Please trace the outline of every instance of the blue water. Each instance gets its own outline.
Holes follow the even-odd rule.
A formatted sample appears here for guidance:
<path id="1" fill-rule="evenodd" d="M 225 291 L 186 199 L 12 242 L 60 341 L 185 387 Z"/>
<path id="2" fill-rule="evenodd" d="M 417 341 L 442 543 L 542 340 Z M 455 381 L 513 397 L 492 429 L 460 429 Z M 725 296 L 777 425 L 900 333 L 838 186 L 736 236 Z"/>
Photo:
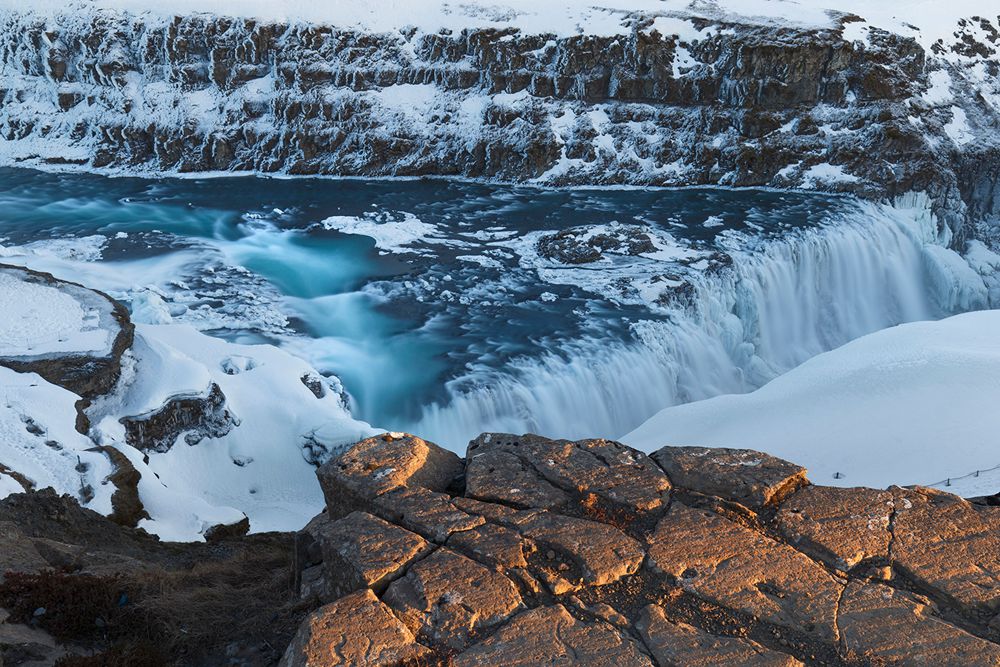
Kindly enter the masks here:
<path id="1" fill-rule="evenodd" d="M 676 302 L 656 303 L 643 294 L 642 286 L 692 282 L 693 273 L 725 273 L 739 249 L 862 215 L 856 201 L 828 196 L 756 190 L 549 190 L 437 180 L 387 181 L 237 178 L 152 180 L 0 169 L 0 243 L 27 263 L 106 290 L 127 302 L 149 288 L 161 294 L 174 320 L 235 340 L 274 342 L 310 360 L 319 370 L 342 378 L 357 416 L 381 427 L 438 429 L 455 397 L 480 392 L 476 408 L 465 408 L 456 431 L 440 435 L 459 441 L 481 427 L 553 428 L 552 406 L 532 407 L 538 396 L 562 390 L 552 401 L 557 404 L 581 389 L 571 386 L 600 363 L 604 379 L 621 360 L 603 359 L 607 351 L 635 346 L 638 326 L 682 329 L 706 314 L 679 321 L 692 292 L 678 287 Z M 519 242 L 533 233 L 615 223 L 645 226 L 668 235 L 700 260 L 609 255 L 605 262 L 569 268 L 543 263 Z M 414 219 L 433 228 L 433 236 L 391 251 L 379 250 L 372 238 L 325 228 L 321 223 L 334 215 L 374 222 Z M 649 401 L 603 394 L 580 400 L 608 404 L 620 400 L 638 407 L 610 405 L 594 429 L 631 429 L 661 403 L 698 397 L 683 388 L 667 397 L 650 390 Z M 834 332 L 820 346 L 831 346 L 871 328 L 928 315 L 932 307 L 920 305 L 841 332 L 838 323 L 815 323 Z M 654 383 L 680 365 L 717 364 L 714 356 L 742 354 L 739 341 L 723 341 L 724 352 L 708 351 L 704 359 L 674 350 L 670 369 L 645 368 Z M 748 365 L 739 360 L 717 372 L 719 390 L 747 390 Z M 576 368 L 564 377 L 538 375 L 539 362 L 549 372 L 561 363 Z M 705 335 L 724 339 L 730 325 L 723 315 L 719 331 Z M 745 303 L 727 306 L 743 322 Z M 481 406 L 495 396 L 500 413 Z M 536 383 L 518 397 L 520 381 Z M 830 308 L 851 309 L 851 303 L 835 303 Z M 752 307 L 761 310 L 766 289 Z M 568 425 L 579 416 L 563 414 Z M 430 408 L 439 415 L 428 422 Z"/>

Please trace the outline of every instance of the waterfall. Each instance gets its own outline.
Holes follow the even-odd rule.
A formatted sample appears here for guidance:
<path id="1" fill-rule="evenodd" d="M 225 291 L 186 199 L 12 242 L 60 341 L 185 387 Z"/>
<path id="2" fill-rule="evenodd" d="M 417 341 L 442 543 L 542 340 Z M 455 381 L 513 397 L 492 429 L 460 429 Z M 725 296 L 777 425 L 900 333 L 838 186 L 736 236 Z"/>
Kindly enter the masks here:
<path id="1" fill-rule="evenodd" d="M 957 253 L 943 247 L 934 218 L 921 197 L 909 197 L 893 206 L 863 203 L 850 207 L 837 219 L 818 227 L 804 228 L 765 240 L 735 234 L 722 242 L 734 263 L 720 272 L 690 276 L 694 295 L 689 304 L 674 309 L 667 320 L 633 322 L 629 343 L 611 342 L 597 338 L 576 341 L 538 357 L 517 359 L 501 372 L 473 372 L 449 383 L 449 401 L 427 406 L 418 422 L 406 428 L 462 452 L 468 440 L 483 431 L 532 432 L 563 438 L 621 437 L 664 407 L 724 394 L 750 391 L 816 355 L 878 330 L 906 322 L 939 318 L 989 305 L 982 279 Z"/>

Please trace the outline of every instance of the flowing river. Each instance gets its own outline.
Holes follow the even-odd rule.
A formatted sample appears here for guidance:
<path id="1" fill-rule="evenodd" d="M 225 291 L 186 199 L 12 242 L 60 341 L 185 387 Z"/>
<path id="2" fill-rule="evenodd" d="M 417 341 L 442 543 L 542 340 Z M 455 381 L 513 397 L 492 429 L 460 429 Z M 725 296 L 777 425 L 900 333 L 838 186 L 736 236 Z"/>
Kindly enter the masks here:
<path id="1" fill-rule="evenodd" d="M 382 428 L 411 431 L 461 451 L 468 439 L 483 431 L 536 432 L 568 438 L 623 435 L 667 405 L 753 389 L 815 355 L 887 326 L 985 307 L 982 296 L 964 285 L 960 257 L 942 247 L 933 219 L 919 197 L 892 207 L 826 195 L 755 190 L 553 190 L 436 180 L 263 179 L 251 177 L 152 180 L 0 169 L 0 262 L 23 264 L 101 289 L 131 305 L 136 321 L 185 323 L 234 341 L 276 343 L 343 381 L 356 416 Z"/>

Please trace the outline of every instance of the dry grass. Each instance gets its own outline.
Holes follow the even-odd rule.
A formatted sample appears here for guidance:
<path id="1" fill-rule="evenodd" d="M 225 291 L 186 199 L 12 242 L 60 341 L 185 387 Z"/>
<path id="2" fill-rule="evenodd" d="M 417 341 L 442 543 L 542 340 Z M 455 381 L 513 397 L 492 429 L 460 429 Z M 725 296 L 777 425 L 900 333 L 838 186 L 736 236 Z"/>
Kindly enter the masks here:
<path id="1" fill-rule="evenodd" d="M 248 544 L 230 558 L 201 562 L 188 569 L 158 569 L 146 571 L 132 580 L 145 617 L 153 620 L 159 645 L 169 654 L 180 659 L 205 656 L 222 656 L 230 643 L 257 644 L 264 650 L 279 654 L 290 640 L 302 618 L 313 606 L 298 603 L 293 593 L 292 553 L 289 544 Z"/>
<path id="2" fill-rule="evenodd" d="M 221 546 L 201 545 L 197 561 L 154 566 L 113 577 L 50 571 L 39 574 L 8 574 L 0 588 L 0 605 L 10 610 L 14 621 L 35 624 L 62 641 L 89 647 L 96 655 L 65 660 L 60 667 L 115 667 L 122 665 L 152 667 L 169 664 L 228 665 L 227 653 L 236 650 L 278 661 L 304 616 L 315 607 L 315 601 L 301 602 L 293 592 L 293 545 L 289 539 L 260 537 Z"/>

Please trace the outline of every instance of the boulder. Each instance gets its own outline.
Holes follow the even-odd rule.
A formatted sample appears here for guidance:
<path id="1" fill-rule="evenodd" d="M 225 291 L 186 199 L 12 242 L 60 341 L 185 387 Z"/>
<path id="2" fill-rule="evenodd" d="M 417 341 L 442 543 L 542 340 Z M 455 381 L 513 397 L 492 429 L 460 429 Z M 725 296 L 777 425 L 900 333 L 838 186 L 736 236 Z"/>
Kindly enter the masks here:
<path id="1" fill-rule="evenodd" d="M 826 642 L 836 641 L 836 609 L 843 585 L 818 564 L 803 554 L 758 532 L 709 511 L 689 508 L 675 501 L 649 538 L 649 563 L 654 569 L 674 578 L 683 589 L 714 604 L 741 612 L 769 623 L 786 627 Z"/>
<path id="2" fill-rule="evenodd" d="M 368 587 L 378 594 L 384 592 L 389 583 L 405 571 L 411 564 L 431 551 L 432 546 L 420 536 L 366 513 L 356 512 L 336 521 L 327 519 L 310 523 L 307 529 L 321 549 L 324 574 L 328 594 L 335 598 Z"/>
<path id="3" fill-rule="evenodd" d="M 843 647 L 846 651 L 881 665 L 962 665 L 966 667 L 994 667 L 1000 664 L 1000 646 L 975 636 L 936 617 L 934 606 L 920 596 L 880 584 L 855 581 L 849 584 L 841 601 L 838 619 Z"/>
<path id="4" fill-rule="evenodd" d="M 792 656 L 768 649 L 750 640 L 736 637 L 716 636 L 687 624 L 668 620 L 662 607 L 649 605 L 641 611 L 635 626 L 647 647 L 660 667 L 713 667 L 719 665 L 739 665 L 743 667 L 801 667 L 802 663 Z"/>
<path id="5" fill-rule="evenodd" d="M 447 546 L 461 552 L 482 563 L 502 569 L 528 567 L 526 556 L 537 548 L 514 530 L 495 524 L 488 523 L 478 527 L 452 535 L 447 542 Z"/>
<path id="6" fill-rule="evenodd" d="M 474 528 L 485 523 L 482 518 L 465 512 L 458 508 L 447 494 L 432 491 L 422 488 L 400 488 L 380 495 L 372 502 L 371 507 L 380 516 L 393 521 L 438 543 L 444 543 L 452 534 Z"/>
<path id="7" fill-rule="evenodd" d="M 466 489 L 469 497 L 527 508 L 553 509 L 566 507 L 573 503 L 582 503 L 585 512 L 598 516 L 604 506 L 632 514 L 643 514 L 663 510 L 669 494 L 671 480 L 645 455 L 614 441 L 604 440 L 584 440 L 576 442 L 553 440 L 530 434 L 518 436 L 499 433 L 487 433 L 472 441 L 467 451 Z"/>
<path id="8" fill-rule="evenodd" d="M 797 492 L 782 504 L 776 516 L 777 528 L 793 547 L 846 572 L 863 561 L 876 558 L 887 559 L 891 540 L 890 521 L 895 506 L 892 492 L 867 489 L 809 486 Z"/>
<path id="9" fill-rule="evenodd" d="M 414 636 L 372 592 L 367 589 L 350 595 L 315 611 L 304 621 L 280 662 L 280 667 L 394 667 L 408 661 L 416 661 L 429 655 L 430 651 L 416 642 Z"/>
<path id="10" fill-rule="evenodd" d="M 974 616 L 991 616 L 1000 610 L 1000 508 L 974 505 L 957 496 L 932 489 L 919 488 L 915 490 L 892 489 L 895 497 L 894 540 L 892 548 L 893 567 L 916 583 L 920 588 Z"/>
<path id="11" fill-rule="evenodd" d="M 333 518 L 339 518 L 357 510 L 368 510 L 373 499 L 388 492 L 404 488 L 421 488 L 436 492 L 444 491 L 463 470 L 463 464 L 457 455 L 431 443 L 411 435 L 387 433 L 360 441 L 339 457 L 320 467 L 317 473 L 327 504 L 327 510 Z"/>
<path id="12" fill-rule="evenodd" d="M 800 487 L 807 484 L 805 468 L 763 453 L 742 449 L 694 447 L 665 447 L 652 454 L 652 458 L 663 468 L 674 484 L 685 489 L 732 500 L 754 509 L 776 504 Z"/>
<path id="13" fill-rule="evenodd" d="M 471 643 L 477 634 L 491 629 L 504 621 L 523 606 L 522 598 L 515 584 L 506 577 L 468 558 L 446 548 L 441 548 L 411 567 L 407 574 L 390 585 L 384 596 L 385 601 L 422 642 L 455 650 L 461 650 Z"/>
<path id="14" fill-rule="evenodd" d="M 519 614 L 493 635 L 456 656 L 451 663 L 456 667 L 480 667 L 486 665 L 502 665 L 506 667 L 535 667 L 539 665 L 562 665 L 568 667 L 652 667 L 653 663 L 630 637 L 613 626 L 602 621 L 584 622 L 575 618 L 561 604 L 533 609 Z"/>
<path id="15" fill-rule="evenodd" d="M 549 556 L 548 560 L 572 563 L 579 576 L 579 581 L 571 582 L 566 589 L 584 585 L 599 586 L 609 584 L 638 571 L 645 557 L 643 545 L 613 526 L 589 520 L 566 516 L 544 510 L 516 510 L 500 505 L 469 499 L 456 499 L 455 503 L 467 512 L 480 514 L 490 521 L 515 531 L 532 544 L 531 551 L 540 551 Z M 558 563 L 551 564 L 558 569 Z"/>

